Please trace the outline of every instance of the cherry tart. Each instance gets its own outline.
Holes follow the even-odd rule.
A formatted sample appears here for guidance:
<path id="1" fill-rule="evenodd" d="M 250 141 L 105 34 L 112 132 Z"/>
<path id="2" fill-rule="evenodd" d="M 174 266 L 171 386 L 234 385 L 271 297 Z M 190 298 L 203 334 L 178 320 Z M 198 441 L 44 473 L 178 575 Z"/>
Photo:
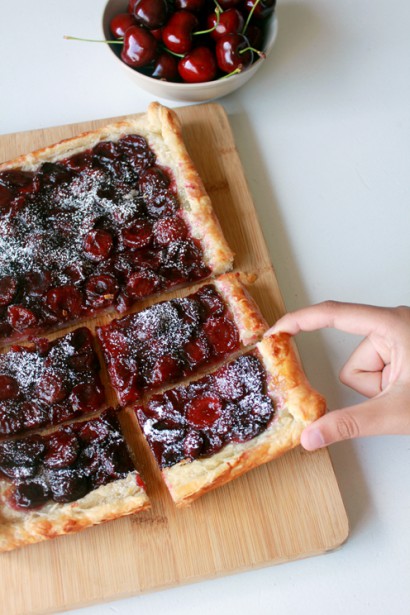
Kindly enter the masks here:
<path id="1" fill-rule="evenodd" d="M 173 111 L 152 102 L 146 114 L 105 126 L 100 130 L 84 134 L 0 165 L 0 340 L 5 342 L 61 327 L 66 323 L 88 318 L 98 312 L 115 309 L 121 314 L 141 299 L 227 271 L 232 267 L 233 255 L 226 243 L 202 183 L 184 145 L 179 121 Z"/>
<path id="2" fill-rule="evenodd" d="M 299 364 L 287 334 L 277 334 L 264 338 L 255 348 L 199 380 L 152 396 L 142 404 L 137 405 L 135 413 L 141 429 L 158 464 L 174 502 L 178 505 L 189 503 L 207 491 L 223 484 L 251 469 L 275 458 L 299 444 L 301 432 L 306 426 L 325 412 L 325 400 L 311 388 Z"/>
<path id="3" fill-rule="evenodd" d="M 158 303 L 139 312 L 113 321 L 97 330 L 111 382 L 117 393 L 119 401 L 123 406 L 139 399 L 144 392 L 168 385 L 224 359 L 240 349 L 242 345 L 252 344 L 261 337 L 267 326 L 256 305 L 240 281 L 238 274 L 224 274 L 211 284 L 207 284 L 187 296 Z"/>
<path id="4" fill-rule="evenodd" d="M 0 355 L 0 437 L 12 435 L 25 431 L 58 424 L 82 415 L 100 410 L 105 402 L 105 392 L 99 376 L 100 363 L 93 346 L 93 339 L 90 331 L 86 327 L 82 327 L 52 342 L 39 338 L 33 346 L 12 346 L 8 352 Z"/>
<path id="5" fill-rule="evenodd" d="M 87 527 L 139 511 L 147 507 L 149 503 L 142 480 L 136 470 L 121 431 L 116 411 L 108 409 L 98 418 L 61 427 L 45 435 L 33 435 L 23 438 L 0 442 L 0 551 L 6 551 L 21 546 L 81 530 Z"/>

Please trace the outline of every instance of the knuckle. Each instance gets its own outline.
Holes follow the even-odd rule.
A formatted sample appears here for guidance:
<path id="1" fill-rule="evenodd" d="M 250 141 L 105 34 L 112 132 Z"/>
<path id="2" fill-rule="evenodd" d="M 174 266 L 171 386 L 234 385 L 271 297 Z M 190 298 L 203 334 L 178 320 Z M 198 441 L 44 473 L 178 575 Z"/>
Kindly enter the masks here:
<path id="1" fill-rule="evenodd" d="M 354 438 L 360 436 L 360 430 L 357 422 L 355 418 L 350 414 L 341 414 L 336 417 L 336 430 L 340 439 L 344 440 Z"/>

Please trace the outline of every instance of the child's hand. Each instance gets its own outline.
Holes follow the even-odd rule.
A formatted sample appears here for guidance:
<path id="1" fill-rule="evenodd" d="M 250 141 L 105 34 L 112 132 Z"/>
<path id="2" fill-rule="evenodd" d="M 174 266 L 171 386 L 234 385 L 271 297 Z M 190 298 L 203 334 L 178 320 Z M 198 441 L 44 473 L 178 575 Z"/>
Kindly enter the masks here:
<path id="1" fill-rule="evenodd" d="M 320 418 L 302 432 L 301 442 L 305 449 L 313 450 L 341 440 L 364 436 L 384 434 L 410 434 L 410 307 L 386 308 L 328 301 L 287 314 L 270 329 L 269 333 L 284 331 L 294 335 L 301 331 L 310 331 L 327 327 L 332 327 L 346 332 L 365 336 L 341 370 L 340 379 L 343 383 L 370 399 L 353 406 L 336 410 Z"/>

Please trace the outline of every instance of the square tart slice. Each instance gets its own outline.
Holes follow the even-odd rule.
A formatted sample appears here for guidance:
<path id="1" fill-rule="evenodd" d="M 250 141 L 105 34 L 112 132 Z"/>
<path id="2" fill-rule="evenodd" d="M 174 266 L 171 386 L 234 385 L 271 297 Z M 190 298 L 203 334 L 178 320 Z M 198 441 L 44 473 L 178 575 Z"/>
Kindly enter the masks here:
<path id="1" fill-rule="evenodd" d="M 255 343 L 267 329 L 267 325 L 257 306 L 240 280 L 239 274 L 224 274 L 210 284 L 203 285 L 195 292 L 184 297 L 157 303 L 137 313 L 115 320 L 104 326 L 97 328 L 97 334 L 101 344 L 111 383 L 116 391 L 120 404 L 125 405 L 140 399 L 144 393 L 182 380 L 187 376 L 198 372 L 225 359 L 245 346 Z"/>
<path id="2" fill-rule="evenodd" d="M 34 434 L 21 439 L 11 439 L 0 442 L 0 551 L 6 551 L 32 543 L 79 531 L 91 526 L 145 509 L 150 505 L 143 482 L 135 468 L 130 454 L 121 431 L 116 410 L 108 409 L 97 418 L 62 427 L 43 435 Z"/>
<path id="3" fill-rule="evenodd" d="M 145 114 L 117 122 L 20 157 L 0 165 L 0 343 L 56 329 L 67 323 L 90 317 L 96 313 L 114 309 L 122 313 L 141 299 L 230 270 L 233 262 L 233 255 L 225 240 L 202 182 L 184 145 L 180 123 L 175 113 L 157 103 L 152 103 Z"/>
<path id="4" fill-rule="evenodd" d="M 264 338 L 255 348 L 200 379 L 184 386 L 168 390 L 161 394 L 154 395 L 136 408 L 135 415 L 161 471 L 164 480 L 175 504 L 179 506 L 189 503 L 211 489 L 218 487 L 250 470 L 283 454 L 299 444 L 302 429 L 325 412 L 325 401 L 308 383 L 294 352 L 289 335 L 281 333 Z"/>
<path id="5" fill-rule="evenodd" d="M 93 345 L 93 338 L 89 328 L 81 327 L 51 342 L 42 338 L 28 346 L 14 345 L 6 352 L 0 355 L 0 438 L 20 433 L 25 431 L 59 424 L 65 421 L 101 410 L 106 402 L 105 392 L 100 377 L 100 364 Z"/>

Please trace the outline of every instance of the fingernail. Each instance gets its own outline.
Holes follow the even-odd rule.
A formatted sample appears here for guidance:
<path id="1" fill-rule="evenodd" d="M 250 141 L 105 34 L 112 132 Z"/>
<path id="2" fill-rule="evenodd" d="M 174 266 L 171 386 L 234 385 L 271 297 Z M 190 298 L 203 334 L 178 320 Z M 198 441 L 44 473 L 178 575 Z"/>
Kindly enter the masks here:
<path id="1" fill-rule="evenodd" d="M 303 431 L 301 438 L 301 443 L 303 447 L 307 450 L 315 450 L 324 446 L 325 446 L 325 442 L 322 434 L 319 429 L 315 428 L 311 428 L 313 429 L 308 429 Z"/>

